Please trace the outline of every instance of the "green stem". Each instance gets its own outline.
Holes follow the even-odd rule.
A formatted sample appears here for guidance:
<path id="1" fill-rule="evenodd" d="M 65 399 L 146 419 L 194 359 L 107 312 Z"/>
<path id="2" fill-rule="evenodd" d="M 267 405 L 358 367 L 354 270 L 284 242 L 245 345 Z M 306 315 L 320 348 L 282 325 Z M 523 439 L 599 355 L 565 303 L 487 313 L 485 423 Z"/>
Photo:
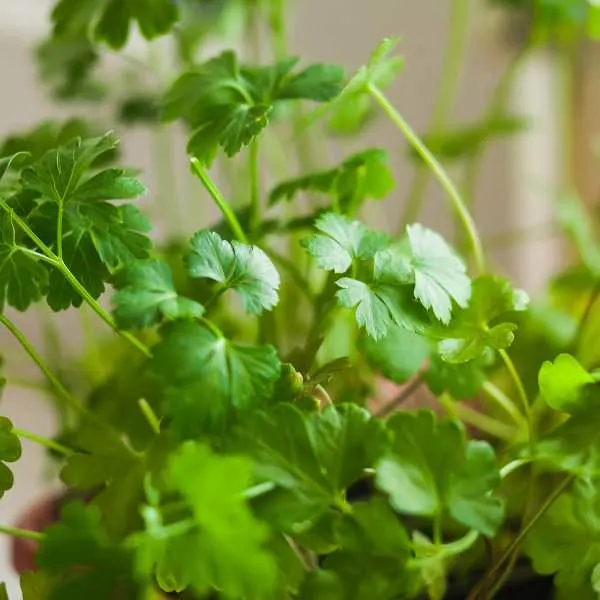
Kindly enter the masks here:
<path id="1" fill-rule="evenodd" d="M 51 450 L 68 457 L 73 455 L 74 451 L 59 443 L 29 431 L 17 428 L 13 428 L 12 433 L 21 438 L 25 439 Z"/>
<path id="2" fill-rule="evenodd" d="M 42 542 L 45 538 L 44 534 L 39 532 L 17 528 L 3 525 L 0 525 L 0 533 L 16 538 L 34 541 L 37 542 Z"/>
<path id="3" fill-rule="evenodd" d="M 390 102 L 377 86 L 369 84 L 368 88 L 371 95 L 401 132 L 408 142 L 427 164 L 448 196 L 455 211 L 462 224 L 471 244 L 477 270 L 480 274 L 486 270 L 482 245 L 474 222 L 457 188 L 441 164 L 433 155 L 412 128 Z"/>
<path id="4" fill-rule="evenodd" d="M 260 193 L 259 164 L 259 152 L 258 143 L 255 139 L 249 146 L 248 151 L 249 178 L 250 182 L 250 231 L 254 234 L 260 226 L 261 216 Z"/>
<path id="5" fill-rule="evenodd" d="M 152 408 L 146 400 L 142 398 L 138 402 L 141 411 L 153 432 L 157 435 L 161 434 L 160 420 Z"/>
<path id="6" fill-rule="evenodd" d="M 490 398 L 512 418 L 519 427 L 527 426 L 527 423 L 511 399 L 500 389 L 492 383 L 486 380 L 483 385 L 483 390 L 488 396 Z"/>
<path id="7" fill-rule="evenodd" d="M 432 135 L 442 133 L 454 105 L 460 81 L 460 77 L 469 38 L 469 31 L 471 0 L 453 0 L 450 21 L 450 33 L 446 48 L 445 57 L 435 103 L 427 132 Z M 430 173 L 419 164 L 416 170 L 412 186 L 400 222 L 401 228 L 417 219 L 420 213 L 427 189 Z"/>
<path id="8" fill-rule="evenodd" d="M 568 475 L 563 480 L 547 498 L 528 522 L 519 532 L 515 538 L 505 549 L 485 575 L 469 594 L 466 600 L 477 600 L 480 596 L 481 591 L 489 588 L 498 574 L 499 574 L 505 562 L 510 559 L 513 554 L 520 546 L 527 535 L 539 520 L 551 507 L 572 482 L 576 475 Z"/>
<path id="9" fill-rule="evenodd" d="M 256 498 L 272 491 L 278 486 L 272 482 L 263 482 L 265 483 L 258 484 L 247 489 L 243 493 L 243 497 L 248 500 Z"/>
<path id="10" fill-rule="evenodd" d="M 272 33 L 271 37 L 273 45 L 273 55 L 277 61 L 285 59 L 288 54 L 288 46 L 285 20 L 286 10 L 286 0 L 270 0 L 269 25 Z"/>
<path id="11" fill-rule="evenodd" d="M 223 332 L 211 321 L 209 319 L 203 318 L 202 317 L 201 321 L 206 328 L 210 330 L 213 334 L 219 338 L 224 338 Z"/>
<path id="12" fill-rule="evenodd" d="M 523 414 L 527 422 L 530 441 L 534 438 L 533 423 L 530 404 L 528 396 L 521 379 L 512 360 L 506 351 L 507 350 L 498 350 L 499 354 L 506 367 L 507 370 L 515 386 L 522 405 Z"/>
<path id="13" fill-rule="evenodd" d="M 56 243 L 58 261 L 63 262 L 63 230 L 64 210 L 61 202 L 58 207 L 57 228 Z"/>
<path id="14" fill-rule="evenodd" d="M 238 240 L 244 243 L 249 243 L 248 239 L 232 208 L 224 198 L 212 180 L 197 158 L 191 158 L 190 160 L 192 171 L 199 179 L 220 210 L 235 236 Z"/>
<path id="15" fill-rule="evenodd" d="M 64 400 L 67 405 L 78 412 L 87 412 L 87 408 L 71 395 L 71 394 L 62 383 L 54 374 L 41 356 L 16 325 L 5 314 L 0 314 L 0 323 L 4 325 L 34 362 L 50 383 L 54 387 L 60 398 Z"/>
<path id="16" fill-rule="evenodd" d="M 524 466 L 530 463 L 533 459 L 517 459 L 512 461 L 500 469 L 500 475 L 501 479 L 505 479 L 514 472 Z"/>

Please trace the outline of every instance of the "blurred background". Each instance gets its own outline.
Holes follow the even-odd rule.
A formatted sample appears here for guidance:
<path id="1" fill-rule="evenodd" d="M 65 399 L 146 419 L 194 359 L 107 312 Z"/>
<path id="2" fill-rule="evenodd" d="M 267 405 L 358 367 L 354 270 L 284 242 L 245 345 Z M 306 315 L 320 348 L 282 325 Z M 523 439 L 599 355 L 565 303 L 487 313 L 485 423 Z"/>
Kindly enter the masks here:
<path id="1" fill-rule="evenodd" d="M 509 100 L 513 113 L 531 119 L 529 130 L 489 145 L 477 186 L 476 220 L 500 268 L 530 292 L 540 291 L 548 276 L 564 259 L 564 250 L 554 234 L 552 209 L 548 199 L 557 190 L 565 149 L 560 142 L 560 71 L 551 53 L 540 49 L 521 70 Z M 391 92 L 392 99 L 418 132 L 427 128 L 445 55 L 451 0 L 376 0 L 368 3 L 355 0 L 299 0 L 295 3 L 291 44 L 294 52 L 310 60 L 340 63 L 350 70 L 363 63 L 383 36 L 401 35 L 401 52 L 406 58 L 406 68 Z M 0 137 L 31 127 L 40 120 L 76 114 L 100 119 L 102 115 L 83 105 L 56 106 L 39 80 L 32 49 L 48 32 L 51 0 L 6 0 L 0 3 Z M 486 2 L 473 0 L 465 66 L 460 75 L 456 105 L 452 116 L 458 123 L 478 120 L 487 105 L 492 92 L 514 54 L 519 29 Z M 19 347 L 3 330 L 0 334 L 0 350 L 11 373 L 18 373 L 18 386 L 10 381 L 2 397 L 2 413 L 18 424 L 43 435 L 53 433 L 52 416 L 35 385 L 40 378 Z M 568 159 L 575 161 L 580 186 L 590 198 L 597 190 L 597 174 L 588 152 L 598 121 L 593 104 L 600 81 L 593 71 L 591 50 L 586 50 L 573 83 L 577 105 L 571 117 L 575 138 Z M 15 469 L 15 486 L 0 503 L 0 523 L 13 524 L 25 508 L 52 487 L 53 472 L 40 448 L 24 441 L 24 456 Z M 405 191 L 411 186 L 413 172 L 410 162 L 403 159 L 404 147 L 396 132 L 383 119 L 372 127 L 363 145 L 386 146 L 393 154 L 399 182 L 395 198 L 374 208 L 369 220 L 384 225 L 398 220 Z M 152 191 L 161 167 L 151 152 L 153 131 L 131 128 L 123 133 L 124 163 L 143 170 L 142 179 Z M 454 230 L 445 199 L 434 182 L 430 182 L 424 222 L 450 235 Z M 44 334 L 49 311 L 42 309 L 13 317 L 38 347 L 57 353 Z M 67 313 L 59 316 L 59 332 L 71 341 L 63 360 L 68 361 L 80 354 L 85 339 L 80 317 Z M 194 196 L 196 183 L 188 180 L 183 137 L 173 145 L 173 157 L 180 163 L 183 201 Z M 170 228 L 169 198 L 158 203 L 147 201 L 147 211 L 166 229 Z M 0 580 L 12 580 L 6 539 L 0 539 Z M 186 223 L 190 230 L 205 225 L 210 213 L 204 210 L 195 222 Z M 128 50 L 133 61 L 146 49 L 133 44 Z M 120 70 L 120 58 L 109 59 L 106 69 Z M 86 336 L 95 336 L 93 327 Z"/>

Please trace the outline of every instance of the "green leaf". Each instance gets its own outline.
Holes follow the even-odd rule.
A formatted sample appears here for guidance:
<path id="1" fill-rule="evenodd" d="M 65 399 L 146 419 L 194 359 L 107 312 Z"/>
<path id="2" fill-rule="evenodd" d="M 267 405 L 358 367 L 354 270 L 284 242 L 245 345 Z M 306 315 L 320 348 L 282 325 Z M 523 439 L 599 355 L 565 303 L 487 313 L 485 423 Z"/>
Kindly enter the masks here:
<path id="1" fill-rule="evenodd" d="M 446 419 L 439 422 L 429 410 L 416 413 L 397 413 L 388 422 L 388 429 L 392 437 L 391 452 L 380 461 L 376 473 L 376 481 L 379 488 L 389 494 L 392 505 L 399 513 L 439 519 L 449 517 L 468 528 L 477 530 L 487 536 L 494 536 L 503 519 L 503 503 L 491 493 L 501 482 L 493 448 L 484 441 L 467 441 L 461 422 Z"/>
<path id="2" fill-rule="evenodd" d="M 23 600 L 48 600 L 51 598 L 52 586 L 53 588 L 55 578 L 45 573 L 39 571 L 37 572 L 26 572 L 21 575 L 20 580 L 21 589 L 23 596 Z"/>
<path id="3" fill-rule="evenodd" d="M 149 367 L 160 379 L 165 390 L 165 411 L 173 420 L 172 428 L 182 437 L 193 436 L 207 429 L 223 426 L 242 413 L 263 406 L 271 397 L 275 383 L 279 378 L 281 365 L 273 346 L 246 346 L 232 342 L 199 324 L 188 322 L 179 322 L 164 326 L 162 333 L 162 340 L 153 350 L 153 359 Z"/>
<path id="4" fill-rule="evenodd" d="M 376 341 L 382 339 L 395 326 L 414 332 L 422 331 L 426 323 L 421 307 L 412 299 L 409 288 L 398 288 L 393 286 L 375 283 L 370 285 L 352 278 L 341 278 L 336 283 L 341 288 L 336 294 L 338 302 L 343 307 L 355 309 L 355 317 L 358 325 L 366 330 L 367 334 Z"/>
<path id="5" fill-rule="evenodd" d="M 204 445 L 187 442 L 170 459 L 166 475 L 168 489 L 181 495 L 192 514 L 193 527 L 180 527 L 180 532 L 174 531 L 174 525 L 163 525 L 159 517 L 157 522 L 147 522 L 146 532 L 136 538 L 136 544 L 146 546 L 145 567 L 156 568 L 159 581 L 171 582 L 170 589 L 182 589 L 190 585 L 201 597 L 215 588 L 229 598 L 267 598 L 275 589 L 277 578 L 277 567 L 273 556 L 266 549 L 269 532 L 266 526 L 254 518 L 243 495 L 252 484 L 252 464 L 247 458 L 215 455 Z"/>
<path id="6" fill-rule="evenodd" d="M 23 240 L 23 234 L 13 222 L 10 214 L 3 213 L 0 217 L 0 312 L 7 304 L 23 312 L 32 304 L 42 298 L 46 291 L 48 283 L 48 270 L 45 264 L 35 257 L 27 253 L 26 246 L 19 245 Z"/>
<path id="7" fill-rule="evenodd" d="M 432 350 L 432 344 L 423 337 L 400 327 L 393 325 L 388 327 L 386 335 L 379 340 L 375 340 L 371 337 L 365 337 L 362 343 L 368 359 L 372 367 L 382 373 L 386 378 L 398 383 L 404 383 L 416 375 L 423 367 L 426 360 L 430 357 Z"/>
<path id="8" fill-rule="evenodd" d="M 307 249 L 308 253 L 316 259 L 318 265 L 321 269 L 341 273 L 346 272 L 355 260 L 367 260 L 373 257 L 377 251 L 386 246 L 388 242 L 387 236 L 370 230 L 360 222 L 335 213 L 326 213 L 317 219 L 314 226 L 322 233 L 310 237 L 302 241 L 303 246 Z"/>
<path id="9" fill-rule="evenodd" d="M 274 308 L 279 300 L 278 293 L 280 278 L 278 272 L 270 259 L 259 247 L 246 244 L 234 240 L 230 242 L 222 239 L 216 232 L 200 231 L 195 234 L 190 243 L 192 249 L 186 257 L 188 272 L 192 278 L 208 278 L 220 284 L 219 292 L 232 288 L 240 296 L 245 311 L 250 314 L 259 315 Z"/>
<path id="10" fill-rule="evenodd" d="M 90 29 L 94 38 L 104 41 L 114 49 L 121 49 L 127 42 L 132 25 L 135 21 L 139 29 L 145 39 L 150 40 L 168 33 L 179 19 L 178 4 L 170 0 L 147 0 L 143 3 L 137 2 L 123 2 L 119 0 L 104 0 L 100 2 L 96 0 L 59 0 L 52 11 L 52 19 L 54 30 L 54 35 L 59 38 L 72 35 Z"/>
<path id="11" fill-rule="evenodd" d="M 555 410 L 573 414 L 582 407 L 582 401 L 586 399 L 585 390 L 596 383 L 594 379 L 573 356 L 566 354 L 561 354 L 553 362 L 547 361 L 541 367 L 538 380 L 541 395 L 549 406 Z"/>
<path id="12" fill-rule="evenodd" d="M 187 150 L 208 165 L 213 159 L 218 147 L 222 147 L 228 156 L 236 155 L 243 146 L 250 144 L 268 124 L 272 113 L 284 102 L 291 100 L 325 101 L 335 96 L 339 91 L 343 74 L 342 70 L 336 67 L 324 65 L 314 65 L 296 74 L 292 73 L 298 59 L 288 59 L 267 67 L 240 67 L 234 52 L 227 51 L 184 74 L 175 82 L 165 97 L 163 115 L 166 120 L 185 119 L 193 131 Z"/>
<path id="13" fill-rule="evenodd" d="M 307 175 L 281 183 L 269 194 L 269 204 L 274 205 L 283 199 L 290 201 L 304 191 L 320 192 L 332 196 L 337 204 L 344 213 L 353 212 L 368 199 L 383 199 L 394 189 L 395 184 L 393 176 L 388 165 L 389 156 L 385 151 L 378 149 L 370 149 L 349 157 L 336 167 L 332 169 Z"/>
<path id="14" fill-rule="evenodd" d="M 332 116 L 331 124 L 335 132 L 347 134 L 356 132 L 367 122 L 372 113 L 372 101 L 370 97 L 370 88 L 375 87 L 383 90 L 389 86 L 404 66 L 403 59 L 392 54 L 399 40 L 395 38 L 385 38 L 378 46 L 372 54 L 367 64 L 361 67 L 339 94 L 328 104 L 316 110 L 308 117 L 309 121 L 313 121 L 328 113 Z"/>
<path id="15" fill-rule="evenodd" d="M 518 326 L 507 320 L 512 318 L 512 314 L 526 310 L 529 300 L 525 291 L 513 289 L 508 281 L 494 276 L 483 276 L 473 281 L 471 299 L 467 308 L 459 312 L 454 318 L 450 327 L 439 332 L 443 338 L 439 345 L 439 350 L 443 359 L 452 363 L 461 363 L 470 361 L 480 356 L 489 348 L 500 350 L 509 347 L 514 340 L 514 332 Z"/>
<path id="16" fill-rule="evenodd" d="M 316 519 L 330 507 L 344 505 L 344 492 L 349 485 L 361 477 L 364 469 L 373 465 L 382 452 L 385 442 L 385 435 L 381 423 L 373 419 L 367 411 L 355 405 L 330 406 L 321 413 L 303 413 L 290 404 L 279 404 L 269 411 L 260 413 L 245 421 L 240 427 L 236 448 L 254 459 L 256 476 L 261 480 L 273 481 L 286 493 L 276 494 L 271 509 L 275 509 L 281 501 L 289 508 L 287 519 L 294 520 L 295 512 L 303 518 Z"/>
<path id="17" fill-rule="evenodd" d="M 13 432 L 13 425 L 11 421 L 4 417 L 0 417 L 0 498 L 2 498 L 6 492 L 12 488 L 14 483 L 14 478 L 12 473 L 6 463 L 13 463 L 19 460 L 22 453 L 22 449 L 20 440 Z"/>
<path id="18" fill-rule="evenodd" d="M 139 520 L 138 507 L 143 494 L 143 480 L 145 468 L 140 456 L 133 452 L 113 429 L 101 421 L 88 422 L 80 428 L 71 443 L 81 451 L 70 456 L 61 472 L 61 479 L 71 487 L 82 490 L 94 490 L 100 487 L 101 491 L 94 496 L 93 504 L 102 510 L 105 526 L 111 535 L 122 535 L 132 524 Z"/>
<path id="19" fill-rule="evenodd" d="M 2 583 L 0 583 L 0 600 L 10 600 L 8 594 L 7 587 L 6 589 L 6 584 Z"/>
<path id="20" fill-rule="evenodd" d="M 486 375 L 483 369 L 484 365 L 481 360 L 473 360 L 467 363 L 457 364 L 447 363 L 437 356 L 433 355 L 430 359 L 427 370 L 422 377 L 432 393 L 439 396 L 447 391 L 455 400 L 469 400 L 474 398 L 479 394 L 486 379 Z"/>
<path id="21" fill-rule="evenodd" d="M 120 328 L 127 329 L 139 329 L 152 326 L 160 323 L 164 320 L 171 321 L 181 319 L 201 318 L 205 311 L 202 305 L 190 299 L 180 296 L 175 289 L 171 270 L 167 263 L 159 260 L 146 260 L 132 263 L 116 273 L 113 283 L 118 292 L 113 296 L 114 313 L 115 321 Z"/>
<path id="22" fill-rule="evenodd" d="M 20 184 L 23 192 L 32 195 L 32 208 L 24 217 L 32 229 L 59 255 L 61 247 L 64 263 L 95 299 L 104 292 L 104 284 L 110 277 L 111 271 L 127 263 L 147 256 L 151 243 L 145 234 L 149 228 L 149 223 L 136 208 L 128 204 L 117 206 L 108 201 L 139 196 L 146 189 L 137 181 L 120 169 L 93 170 L 96 163 L 116 148 L 118 140 L 110 133 L 100 138 L 83 140 L 79 138 L 46 154 L 22 173 Z M 81 304 L 82 298 L 56 268 L 50 275 L 47 302 L 56 311 Z M 59 223 L 62 223 L 62 234 L 59 241 Z"/>
<path id="23" fill-rule="evenodd" d="M 426 309 L 431 309 L 436 317 L 442 322 L 446 324 L 450 321 L 452 310 L 452 299 L 461 307 L 466 308 L 471 294 L 471 284 L 466 272 L 466 266 L 452 251 L 440 235 L 417 224 L 406 228 L 412 254 L 411 266 L 414 270 L 415 285 L 414 292 L 415 296 Z"/>
<path id="24" fill-rule="evenodd" d="M 133 578 L 133 568 L 132 557 L 129 552 L 113 542 L 102 527 L 100 511 L 95 507 L 86 507 L 81 503 L 71 503 L 63 509 L 60 521 L 47 528 L 36 558 L 38 565 L 45 573 L 64 576 L 69 571 L 69 577 L 61 577 L 48 596 L 49 600 L 80 600 L 84 597 L 94 600 L 103 600 L 114 597 L 136 597 L 136 588 Z"/>

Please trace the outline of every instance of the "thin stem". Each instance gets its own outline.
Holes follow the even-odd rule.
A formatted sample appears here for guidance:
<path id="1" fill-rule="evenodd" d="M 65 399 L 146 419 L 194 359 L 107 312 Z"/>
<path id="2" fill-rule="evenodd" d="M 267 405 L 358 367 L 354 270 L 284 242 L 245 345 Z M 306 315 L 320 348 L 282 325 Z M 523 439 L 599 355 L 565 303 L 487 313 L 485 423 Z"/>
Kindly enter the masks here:
<path id="1" fill-rule="evenodd" d="M 502 440 L 508 441 L 513 440 L 515 436 L 515 429 L 485 414 L 478 412 L 466 405 L 458 403 L 451 398 L 447 394 L 443 394 L 437 399 L 444 410 L 451 416 L 458 418 L 466 424 L 470 425 L 482 432 Z"/>
<path id="2" fill-rule="evenodd" d="M 524 466 L 530 463 L 533 459 L 515 459 L 500 469 L 500 475 L 501 479 L 505 479 L 514 472 Z"/>
<path id="3" fill-rule="evenodd" d="M 271 0 L 270 4 L 269 23 L 272 35 L 271 38 L 273 45 L 273 53 L 276 60 L 282 60 L 286 58 L 288 54 L 288 46 L 285 20 L 286 8 L 286 0 Z"/>
<path id="4" fill-rule="evenodd" d="M 453 0 L 450 21 L 450 33 L 446 47 L 445 58 L 441 74 L 435 102 L 428 129 L 428 134 L 435 135 L 442 132 L 453 108 L 458 89 L 469 37 L 469 32 L 471 0 Z M 430 175 L 428 171 L 418 164 L 410 191 L 400 222 L 400 227 L 412 222 L 418 218 L 426 193 Z"/>
<path id="5" fill-rule="evenodd" d="M 63 262 L 63 226 L 64 210 L 61 202 L 58 207 L 57 226 L 56 242 L 57 254 L 59 262 Z"/>
<path id="6" fill-rule="evenodd" d="M 515 386 L 522 405 L 523 413 L 527 422 L 530 441 L 533 439 L 534 434 L 533 427 L 533 423 L 530 404 L 528 396 L 521 379 L 512 360 L 506 351 L 507 350 L 499 350 L 499 354 L 506 367 L 507 370 Z"/>
<path id="7" fill-rule="evenodd" d="M 427 164 L 448 196 L 455 211 L 462 224 L 471 244 L 476 266 L 478 272 L 483 273 L 485 269 L 485 263 L 482 245 L 474 222 L 457 188 L 441 164 L 433 155 L 412 128 L 390 102 L 377 86 L 369 84 L 369 91 L 375 100 L 401 132 L 408 142 Z"/>
<path id="8" fill-rule="evenodd" d="M 45 538 L 44 534 L 39 532 L 17 528 L 3 525 L 0 525 L 0 533 L 16 538 L 34 541 L 37 542 L 42 542 Z"/>
<path id="9" fill-rule="evenodd" d="M 248 162 L 250 185 L 250 231 L 254 234 L 260 225 L 261 217 L 260 192 L 259 165 L 259 150 L 258 143 L 256 140 L 249 145 L 248 152 Z"/>
<path id="10" fill-rule="evenodd" d="M 152 408 L 146 400 L 142 398 L 143 399 L 138 400 L 138 404 L 142 413 L 150 427 L 155 434 L 156 435 L 160 435 L 161 429 L 160 424 L 160 420 Z"/>
<path id="11" fill-rule="evenodd" d="M 248 500 L 256 498 L 261 496 L 272 491 L 277 487 L 275 483 L 271 482 L 263 482 L 265 483 L 258 484 L 250 488 L 246 489 L 243 493 L 243 497 Z"/>
<path id="12" fill-rule="evenodd" d="M 551 507 L 572 482 L 576 475 L 568 475 L 563 480 L 547 498 L 528 522 L 520 531 L 513 541 L 509 544 L 478 584 L 474 587 L 468 596 L 466 600 L 478 600 L 481 592 L 488 588 L 493 582 L 495 578 L 499 573 L 505 562 L 510 559 L 513 554 L 520 546 L 527 535 L 539 520 Z"/>
<path id="13" fill-rule="evenodd" d="M 12 433 L 21 438 L 25 439 L 51 450 L 68 457 L 74 454 L 74 451 L 59 443 L 29 431 L 18 428 L 13 428 Z"/>
<path id="14" fill-rule="evenodd" d="M 483 390 L 488 396 L 490 398 L 512 418 L 519 427 L 527 426 L 527 423 L 511 399 L 500 389 L 490 381 L 486 381 L 483 385 Z"/>
<path id="15" fill-rule="evenodd" d="M 200 319 L 203 325 L 213 333 L 216 337 L 220 338 L 224 338 L 223 332 L 211 321 L 210 320 L 205 318 Z"/>
<path id="16" fill-rule="evenodd" d="M 212 198 L 220 210 L 223 216 L 229 225 L 236 238 L 243 243 L 249 243 L 248 239 L 232 208 L 224 198 L 212 180 L 197 158 L 191 158 L 190 161 L 192 172 L 196 175 Z"/>
<path id="17" fill-rule="evenodd" d="M 62 383 L 54 374 L 48 365 L 22 332 L 6 315 L 0 313 L 0 323 L 4 325 L 34 362 L 50 383 L 54 387 L 60 398 L 62 398 L 69 407 L 79 412 L 87 412 L 87 409 L 75 398 L 71 394 Z"/>
<path id="18" fill-rule="evenodd" d="M 425 383 L 421 378 L 417 376 L 400 391 L 397 396 L 380 408 L 375 414 L 376 417 L 384 417 L 397 409 L 409 399 Z"/>

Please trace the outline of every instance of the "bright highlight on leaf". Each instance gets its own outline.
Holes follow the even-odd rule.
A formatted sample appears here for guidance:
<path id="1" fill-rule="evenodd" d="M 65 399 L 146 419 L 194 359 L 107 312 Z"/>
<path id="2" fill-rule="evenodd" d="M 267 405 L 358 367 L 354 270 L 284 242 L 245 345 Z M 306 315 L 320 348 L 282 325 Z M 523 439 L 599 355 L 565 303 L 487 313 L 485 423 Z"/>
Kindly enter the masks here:
<path id="1" fill-rule="evenodd" d="M 147 260 L 135 262 L 116 273 L 113 283 L 118 292 L 113 296 L 114 316 L 119 327 L 125 329 L 139 329 L 159 324 L 164 320 L 171 321 L 182 319 L 192 319 L 202 317 L 205 311 L 204 307 L 197 302 L 179 295 L 175 289 L 171 271 L 167 263 L 159 260 Z"/>
<path id="2" fill-rule="evenodd" d="M 220 284 L 220 292 L 231 288 L 240 296 L 245 310 L 248 314 L 260 315 L 263 311 L 272 309 L 277 305 L 280 280 L 278 272 L 270 259 L 260 248 L 241 243 L 235 240 L 231 242 L 224 240 L 215 232 L 201 231 L 194 235 L 190 243 L 192 250 L 185 258 L 189 274 L 192 278 L 207 278 Z"/>

